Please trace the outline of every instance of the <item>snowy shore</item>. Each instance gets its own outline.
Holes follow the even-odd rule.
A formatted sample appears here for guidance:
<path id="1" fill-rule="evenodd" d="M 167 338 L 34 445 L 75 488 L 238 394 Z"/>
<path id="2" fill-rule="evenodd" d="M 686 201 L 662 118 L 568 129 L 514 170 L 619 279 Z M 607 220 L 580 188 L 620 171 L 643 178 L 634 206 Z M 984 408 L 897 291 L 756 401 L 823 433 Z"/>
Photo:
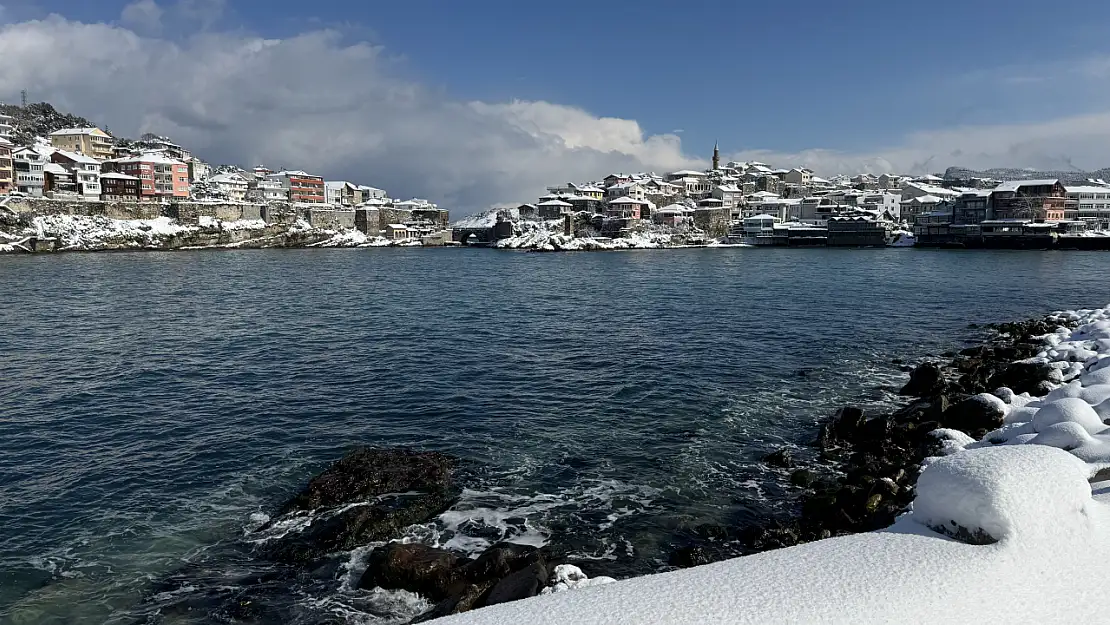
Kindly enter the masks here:
<path id="1" fill-rule="evenodd" d="M 302 220 L 289 224 L 270 224 L 261 220 L 224 221 L 202 216 L 197 225 L 182 224 L 168 217 L 150 219 L 124 220 L 100 216 L 80 216 L 57 214 L 32 217 L 28 222 L 6 227 L 0 225 L 0 253 L 25 253 L 42 250 L 41 241 L 50 241 L 49 251 L 163 250 L 182 249 L 228 249 L 252 247 L 369 247 L 420 246 L 420 240 L 395 241 L 381 237 L 371 237 L 353 229 L 334 230 L 314 227 Z M 40 246 L 33 247 L 32 242 L 38 241 Z"/>
<path id="2" fill-rule="evenodd" d="M 1003 388 L 978 399 L 1000 410 L 1002 426 L 978 440 L 952 429 L 934 431 L 942 455 L 926 458 L 911 509 L 886 530 L 834 538 L 697 567 L 499 605 L 442 619 L 436 622 L 480 625 L 511 622 L 554 623 L 907 623 L 930 622 L 1046 623 L 1101 622 L 1105 619 L 1102 603 L 1076 585 L 1078 579 L 1097 579 L 1110 568 L 1110 482 L 1099 481 L 1110 466 L 1110 430 L 1103 421 L 1110 418 L 1110 306 L 1100 309 L 1054 313 L 1062 327 L 1042 337 L 1043 350 L 1027 362 L 1051 369 L 1047 394 L 1037 397 Z M 1001 595 L 1002 589 L 1023 589 Z"/>

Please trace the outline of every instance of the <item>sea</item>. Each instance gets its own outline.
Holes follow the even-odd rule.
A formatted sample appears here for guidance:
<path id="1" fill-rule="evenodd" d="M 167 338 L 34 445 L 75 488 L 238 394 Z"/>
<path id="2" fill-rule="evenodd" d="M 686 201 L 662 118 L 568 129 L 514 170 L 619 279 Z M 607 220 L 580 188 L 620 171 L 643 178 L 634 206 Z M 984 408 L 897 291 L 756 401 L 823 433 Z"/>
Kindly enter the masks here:
<path id="1" fill-rule="evenodd" d="M 458 456 L 468 469 L 462 498 L 447 514 L 398 536 L 474 553 L 499 540 L 560 547 L 592 575 L 626 577 L 668 570 L 668 553 L 693 527 L 749 524 L 789 512 L 797 497 L 786 470 L 765 466 L 763 455 L 786 446 L 802 461 L 815 461 L 811 445 L 820 423 L 845 403 L 878 410 L 895 406 L 908 364 L 983 340 L 983 324 L 1110 302 L 1110 255 L 1094 252 L 712 248 L 551 254 L 472 249 L 367 249 L 88 253 L 0 257 L 0 623 L 204 623 L 212 614 L 166 609 L 182 595 L 206 592 L 182 570 L 220 570 L 227 545 L 243 541 L 314 475 L 357 445 L 437 450 Z M 332 583 L 291 590 L 284 622 L 404 623 L 423 606 L 416 596 L 357 590 L 357 574 L 373 544 L 343 556 Z"/>

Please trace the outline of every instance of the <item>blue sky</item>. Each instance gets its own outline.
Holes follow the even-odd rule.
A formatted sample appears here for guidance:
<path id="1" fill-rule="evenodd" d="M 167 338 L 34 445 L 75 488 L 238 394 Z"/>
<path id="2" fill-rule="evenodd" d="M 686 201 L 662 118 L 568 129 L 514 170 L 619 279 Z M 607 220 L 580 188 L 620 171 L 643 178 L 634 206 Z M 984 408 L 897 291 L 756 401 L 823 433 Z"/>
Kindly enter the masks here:
<path id="1" fill-rule="evenodd" d="M 106 24 L 185 49 L 202 33 L 292 41 L 308 32 L 330 31 L 332 51 L 362 43 L 379 46 L 374 80 L 390 79 L 421 90 L 422 105 L 477 102 L 500 106 L 515 100 L 581 109 L 591 116 L 567 131 L 566 110 L 558 109 L 558 123 L 533 111 L 496 111 L 532 135 L 590 134 L 594 117 L 636 121 L 646 141 L 677 133 L 684 157 L 702 160 L 717 139 L 726 155 L 764 154 L 803 159 L 819 168 L 936 166 L 959 165 L 1045 166 L 1066 157 L 1090 168 L 1110 166 L 1110 159 L 1091 144 L 1053 142 L 1045 125 L 1071 119 L 1067 133 L 1076 134 L 1078 116 L 1107 114 L 1110 2 L 934 0 L 928 4 L 871 0 L 770 2 L 695 0 L 679 3 L 654 0 L 538 3 L 503 0 L 409 0 L 405 2 L 315 0 L 0 0 L 3 21 L 16 24 L 54 12 L 71 24 Z M 591 143 L 590 149 L 632 155 L 646 166 L 679 164 L 680 155 Z M 1036 126 L 1040 143 L 1030 148 L 1017 137 L 1004 146 L 999 135 L 1016 136 L 1020 131 L 996 129 L 970 145 L 956 140 L 998 126 Z M 128 13 L 129 5 L 155 5 L 160 18 L 150 25 Z M 195 17 L 202 7 L 212 8 L 210 21 Z M 42 84 L 39 91 L 61 90 L 60 85 Z"/>

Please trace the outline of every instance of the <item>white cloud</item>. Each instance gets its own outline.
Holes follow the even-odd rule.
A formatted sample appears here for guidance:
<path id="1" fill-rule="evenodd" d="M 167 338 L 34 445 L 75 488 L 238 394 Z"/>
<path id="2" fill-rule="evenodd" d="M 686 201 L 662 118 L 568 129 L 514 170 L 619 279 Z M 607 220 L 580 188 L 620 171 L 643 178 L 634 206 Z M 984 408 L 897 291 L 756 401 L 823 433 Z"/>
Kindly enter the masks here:
<path id="1" fill-rule="evenodd" d="M 153 0 L 137 0 L 125 6 L 121 13 L 120 20 L 125 25 L 145 33 L 158 34 L 162 29 L 162 23 L 163 9 Z"/>
<path id="2" fill-rule="evenodd" d="M 397 194 L 426 196 L 463 212 L 501 203 L 533 200 L 550 183 L 596 178 L 612 171 L 666 170 L 699 165 L 703 161 L 685 156 L 676 135 L 645 136 L 636 121 L 597 117 L 577 108 L 542 102 L 515 101 L 506 103 L 461 102 L 405 78 L 383 50 L 367 43 L 346 44 L 335 30 L 313 31 L 285 39 L 265 39 L 236 32 L 203 32 L 180 40 L 141 36 L 127 28 L 105 24 L 85 24 L 55 16 L 0 28 L 0 58 L 13 60 L 0 66 L 0 95 L 27 88 L 35 97 L 109 126 L 115 133 L 134 136 L 146 131 L 169 135 L 212 162 L 295 167 L 316 171 L 326 176 L 384 187 Z"/>

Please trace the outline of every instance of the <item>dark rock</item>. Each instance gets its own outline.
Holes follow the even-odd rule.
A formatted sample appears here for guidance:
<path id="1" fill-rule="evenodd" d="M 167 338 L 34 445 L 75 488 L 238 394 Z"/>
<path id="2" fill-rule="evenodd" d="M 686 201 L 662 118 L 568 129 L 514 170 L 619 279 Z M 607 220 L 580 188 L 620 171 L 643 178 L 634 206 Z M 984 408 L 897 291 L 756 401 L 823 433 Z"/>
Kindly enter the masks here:
<path id="1" fill-rule="evenodd" d="M 942 414 L 941 423 L 942 427 L 960 430 L 977 438 L 986 432 L 1002 427 L 1004 419 L 1004 413 L 1001 408 L 984 397 L 977 395 L 968 398 L 954 405 Z"/>
<path id="2" fill-rule="evenodd" d="M 792 468 L 794 464 L 791 454 L 787 448 L 781 448 L 763 457 L 763 461 L 770 466 L 781 468 Z"/>
<path id="3" fill-rule="evenodd" d="M 910 375 L 910 380 L 900 391 L 901 395 L 921 397 L 928 397 L 942 392 L 944 388 L 944 380 L 942 372 L 939 366 L 933 363 L 924 363 L 913 370 Z"/>
<path id="4" fill-rule="evenodd" d="M 481 606 L 483 597 L 495 583 L 494 581 L 486 581 L 476 584 L 458 585 L 457 590 L 451 596 L 436 604 L 433 608 L 413 619 L 411 623 L 422 623 L 450 615 L 468 611 Z"/>
<path id="5" fill-rule="evenodd" d="M 864 410 L 854 406 L 847 406 L 840 409 L 830 420 L 823 424 L 818 436 L 817 445 L 822 449 L 827 450 L 851 441 L 865 421 Z"/>
<path id="6" fill-rule="evenodd" d="M 297 533 L 292 533 L 265 545 L 264 552 L 272 559 L 287 563 L 307 563 L 336 552 L 349 550 L 374 541 L 386 540 L 397 537 L 403 528 L 418 523 L 426 522 L 448 509 L 458 499 L 454 493 L 440 490 L 427 493 L 408 493 L 387 498 L 370 505 L 352 507 L 341 512 L 313 521 L 309 526 Z"/>
<path id="7" fill-rule="evenodd" d="M 1050 379 L 1054 374 L 1055 369 L 1046 363 L 1021 361 L 1010 363 L 999 372 L 990 378 L 988 386 L 992 388 L 1007 387 L 1019 394 L 1025 392 L 1036 394 L 1041 388 L 1044 382 Z"/>
<path id="8" fill-rule="evenodd" d="M 547 567 L 541 560 L 502 579 L 494 585 L 485 599 L 484 605 L 494 605 L 524 599 L 535 596 L 547 585 L 548 579 Z"/>
<path id="9" fill-rule="evenodd" d="M 510 543 L 498 543 L 485 551 L 477 558 L 463 566 L 460 575 L 468 580 L 476 582 L 500 579 L 518 570 L 542 560 L 540 553 L 535 547 Z"/>
<path id="10" fill-rule="evenodd" d="M 455 577 L 455 570 L 460 558 L 448 551 L 416 543 L 408 544 L 392 543 L 376 549 L 370 554 L 366 570 L 359 583 L 359 588 L 367 589 L 377 587 L 388 589 L 403 589 L 415 592 L 435 601 L 441 601 L 449 596 L 449 589 Z"/>
<path id="11" fill-rule="evenodd" d="M 669 565 L 681 568 L 688 568 L 702 565 L 710 563 L 710 559 L 703 548 L 699 546 L 688 546 L 677 549 L 670 554 L 668 561 Z"/>
<path id="12" fill-rule="evenodd" d="M 792 485 L 803 488 L 808 488 L 816 482 L 817 476 L 812 471 L 805 469 L 800 469 L 792 472 L 790 479 Z"/>
<path id="13" fill-rule="evenodd" d="M 405 449 L 387 449 L 357 448 L 312 479 L 304 490 L 285 504 L 278 514 L 284 514 L 293 511 L 318 509 L 371 500 L 384 494 L 445 489 L 451 482 L 452 471 L 456 463 L 455 459 L 437 452 L 423 452 Z"/>
<path id="14" fill-rule="evenodd" d="M 304 514 L 309 511 L 316 516 L 306 528 L 266 543 L 261 549 L 269 557 L 280 562 L 306 564 L 332 553 L 352 549 L 370 542 L 396 538 L 404 527 L 429 520 L 453 505 L 457 498 L 452 476 L 455 459 L 435 452 L 420 452 L 402 449 L 380 449 L 358 448 L 312 479 L 304 490 L 285 504 L 275 521 L 285 515 Z M 339 506 L 350 506 L 340 511 L 327 510 Z"/>

